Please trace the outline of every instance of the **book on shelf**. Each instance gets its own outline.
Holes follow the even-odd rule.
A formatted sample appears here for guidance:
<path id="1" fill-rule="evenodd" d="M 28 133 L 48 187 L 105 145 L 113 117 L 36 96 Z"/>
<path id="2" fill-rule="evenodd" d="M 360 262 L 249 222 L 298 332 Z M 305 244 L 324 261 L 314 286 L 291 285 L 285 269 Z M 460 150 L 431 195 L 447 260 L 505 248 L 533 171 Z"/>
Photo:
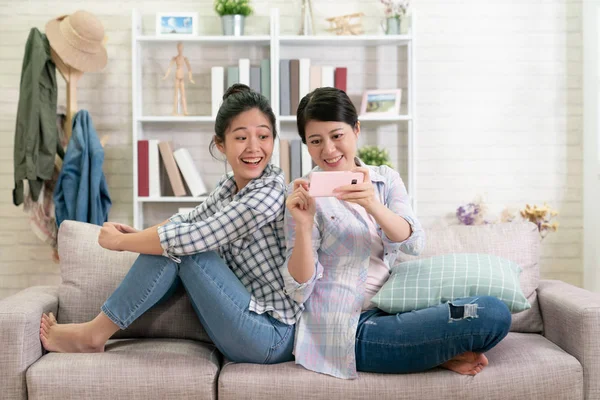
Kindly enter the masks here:
<path id="1" fill-rule="evenodd" d="M 331 66 L 322 66 L 321 77 L 321 87 L 335 87 L 335 67 Z"/>
<path id="2" fill-rule="evenodd" d="M 335 87 L 346 92 L 347 90 L 347 68 L 345 67 L 339 67 L 335 69 L 334 76 L 334 83 Z"/>
<path id="3" fill-rule="evenodd" d="M 181 148 L 176 150 L 175 150 L 173 154 L 178 166 L 189 189 L 192 196 L 196 197 L 209 193 L 196 166 L 187 148 Z"/>
<path id="4" fill-rule="evenodd" d="M 173 154 L 173 150 L 171 142 L 164 141 L 159 143 L 160 154 L 164 164 L 172 190 L 175 196 L 179 197 L 181 196 L 185 196 L 186 192 L 181 175 Z"/>
<path id="5" fill-rule="evenodd" d="M 320 87 L 321 87 L 322 79 L 322 70 L 321 66 L 311 66 L 310 69 L 310 86 L 309 91 L 311 92 L 316 89 Z"/>
<path id="6" fill-rule="evenodd" d="M 226 86 L 225 90 L 226 89 L 230 87 L 234 84 L 236 83 L 240 83 L 240 75 L 239 66 L 228 66 L 227 69 Z"/>
<path id="7" fill-rule="evenodd" d="M 310 80 L 311 64 L 310 59 L 306 58 L 299 59 L 299 98 L 300 100 L 310 92 Z"/>
<path id="8" fill-rule="evenodd" d="M 284 179 L 286 184 L 290 183 L 290 145 L 289 140 L 282 139 L 279 141 L 280 145 L 280 166 L 284 173 Z"/>
<path id="9" fill-rule="evenodd" d="M 290 62 L 289 67 L 290 89 L 289 93 L 290 99 L 290 115 L 297 115 L 297 109 L 299 104 L 300 94 L 299 84 L 300 66 L 300 61 L 297 59 L 291 59 Z"/>
<path id="10" fill-rule="evenodd" d="M 270 103 L 271 93 L 271 81 L 270 64 L 270 60 L 266 59 L 262 59 L 260 67 L 261 79 L 261 94 L 267 98 Z"/>
<path id="11" fill-rule="evenodd" d="M 221 104 L 224 93 L 224 86 L 225 80 L 224 71 L 224 67 L 220 66 L 215 66 L 211 68 L 211 96 L 212 116 L 216 117 Z"/>
<path id="12" fill-rule="evenodd" d="M 160 183 L 159 181 L 160 187 L 160 192 L 162 197 L 175 197 L 174 193 L 170 183 L 166 167 L 162 157 L 159 157 L 159 163 Z"/>
<path id="13" fill-rule="evenodd" d="M 290 60 L 281 59 L 280 62 L 280 115 L 291 115 L 290 113 L 291 109 L 290 104 Z"/>
<path id="14" fill-rule="evenodd" d="M 241 58 L 238 60 L 239 78 L 239 83 L 244 84 L 248 86 L 250 86 L 250 60 L 245 58 Z"/>
<path id="15" fill-rule="evenodd" d="M 138 172 L 137 176 L 138 194 L 139 197 L 147 197 L 149 194 L 149 155 L 148 151 L 149 145 L 148 140 L 138 140 L 137 145 L 137 162 Z"/>
<path id="16" fill-rule="evenodd" d="M 148 156 L 149 184 L 149 197 L 160 197 L 161 195 L 160 171 L 159 150 L 159 140 L 152 139 L 148 141 Z"/>
<path id="17" fill-rule="evenodd" d="M 260 67 L 255 66 L 251 66 L 250 69 L 250 85 L 249 85 L 252 90 L 258 93 L 261 93 L 261 72 Z"/>
<path id="18" fill-rule="evenodd" d="M 291 182 L 298 178 L 302 177 L 302 149 L 301 151 L 302 141 L 299 139 L 294 139 L 290 141 L 290 176 Z"/>

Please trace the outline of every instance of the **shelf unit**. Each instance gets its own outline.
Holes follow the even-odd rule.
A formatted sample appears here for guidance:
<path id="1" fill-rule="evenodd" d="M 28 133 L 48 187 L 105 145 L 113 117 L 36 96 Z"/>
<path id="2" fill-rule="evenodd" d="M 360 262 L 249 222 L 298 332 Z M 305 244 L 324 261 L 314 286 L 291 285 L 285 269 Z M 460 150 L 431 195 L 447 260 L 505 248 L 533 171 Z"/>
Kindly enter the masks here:
<path id="1" fill-rule="evenodd" d="M 302 36 L 280 35 L 279 13 L 277 9 L 271 9 L 269 35 L 241 36 L 198 36 L 186 38 L 174 38 L 143 34 L 142 25 L 142 15 L 135 8 L 132 13 L 132 121 L 133 177 L 133 226 L 139 229 L 144 227 L 144 204 L 153 203 L 201 203 L 205 197 L 158 197 L 150 198 L 137 196 L 137 140 L 144 138 L 144 126 L 150 124 L 162 125 L 171 123 L 184 124 L 204 124 L 209 126 L 215 122 L 215 116 L 166 116 L 148 115 L 143 112 L 142 94 L 143 90 L 142 75 L 142 56 L 145 46 L 152 43 L 177 42 L 193 43 L 216 46 L 262 46 L 268 48 L 271 68 L 271 102 L 277 121 L 277 131 L 281 132 L 282 126 L 291 129 L 296 121 L 296 116 L 279 116 L 279 62 L 282 49 L 304 46 L 323 48 L 330 47 L 338 48 L 346 46 L 376 47 L 381 46 L 406 46 L 407 91 L 403 91 L 403 98 L 407 98 L 406 105 L 400 115 L 387 115 L 383 116 L 371 115 L 358 116 L 363 127 L 381 124 L 390 124 L 407 123 L 407 190 L 416 213 L 416 172 L 415 165 L 416 153 L 415 122 L 415 99 L 414 48 L 415 16 L 412 17 L 411 35 L 311 36 Z M 277 140 L 272 158 L 274 164 L 279 165 L 279 140 Z"/>

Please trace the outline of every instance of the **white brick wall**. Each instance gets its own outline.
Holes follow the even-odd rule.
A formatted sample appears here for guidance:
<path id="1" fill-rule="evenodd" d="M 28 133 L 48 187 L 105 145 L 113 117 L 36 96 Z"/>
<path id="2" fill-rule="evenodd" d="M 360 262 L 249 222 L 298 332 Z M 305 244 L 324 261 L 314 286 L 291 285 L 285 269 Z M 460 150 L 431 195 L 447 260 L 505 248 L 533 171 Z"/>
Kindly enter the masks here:
<path id="1" fill-rule="evenodd" d="M 499 211 L 504 205 L 521 206 L 526 203 L 549 203 L 560 211 L 561 230 L 545 239 L 542 249 L 542 276 L 582 285 L 582 73 L 581 0 L 508 1 L 454 0 L 418 0 L 414 5 L 418 18 L 417 34 L 418 180 L 419 216 L 426 226 L 438 223 L 477 194 L 484 194 L 492 209 Z M 82 6 L 65 0 L 27 2 L 0 0 L 0 115 L 0 267 L 0 299 L 28 286 L 59 283 L 58 266 L 51 261 L 50 250 L 31 233 L 26 215 L 12 204 L 13 173 L 12 158 L 19 81 L 24 45 L 30 28 L 36 26 L 42 30 L 49 19 L 76 11 Z M 113 202 L 110 219 L 132 223 L 131 152 L 130 12 L 133 7 L 143 8 L 145 25 L 152 29 L 153 12 L 173 10 L 192 10 L 200 12 L 200 33 L 219 33 L 219 20 L 212 10 L 212 0 L 171 1 L 167 10 L 163 1 L 104 0 L 85 3 L 85 9 L 98 15 L 107 30 L 109 62 L 105 72 L 85 74 L 79 85 L 79 106 L 90 111 L 99 134 L 112 134 L 106 150 L 105 169 Z M 324 18 L 344 13 L 363 11 L 366 32 L 377 32 L 382 9 L 377 1 L 312 0 L 317 30 L 327 28 Z M 256 15 L 247 22 L 248 33 L 264 32 L 270 8 L 281 6 L 281 25 L 287 33 L 297 33 L 299 0 L 254 1 Z M 187 98 L 194 107 L 205 108 L 207 104 Z M 352 60 L 351 47 L 339 59 Z M 404 87 L 403 71 L 394 77 Z M 406 144 L 400 137 L 397 145 L 401 150 Z M 362 85 L 353 81 L 348 84 L 359 89 Z M 64 102 L 65 96 L 62 90 L 58 100 Z M 367 82 L 378 81 L 372 75 Z"/>

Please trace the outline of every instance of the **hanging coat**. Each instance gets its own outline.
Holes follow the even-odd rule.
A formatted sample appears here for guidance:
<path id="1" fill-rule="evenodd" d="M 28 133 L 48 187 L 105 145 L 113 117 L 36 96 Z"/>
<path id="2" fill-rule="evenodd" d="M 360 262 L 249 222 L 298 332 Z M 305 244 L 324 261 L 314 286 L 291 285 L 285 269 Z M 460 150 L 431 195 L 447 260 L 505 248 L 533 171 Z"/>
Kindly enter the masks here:
<path id="1" fill-rule="evenodd" d="M 112 204 L 110 198 L 107 184 L 103 171 L 104 151 L 91 120 L 89 113 L 82 109 L 75 116 L 73 120 L 72 135 L 68 145 L 63 164 L 54 193 L 56 220 L 58 226 L 65 220 L 73 220 L 100 225 L 107 221 L 109 211 Z"/>
<path id="2" fill-rule="evenodd" d="M 37 201 L 44 182 L 52 178 L 56 152 L 62 157 L 62 149 L 59 145 L 56 123 L 57 97 L 57 87 L 55 65 L 51 59 L 50 46 L 47 37 L 36 28 L 32 28 L 26 43 L 21 75 L 20 87 L 14 145 L 14 171 L 15 187 L 13 191 L 13 205 L 21 205 L 24 200 L 24 187 L 23 180 L 28 180 L 32 200 Z"/>

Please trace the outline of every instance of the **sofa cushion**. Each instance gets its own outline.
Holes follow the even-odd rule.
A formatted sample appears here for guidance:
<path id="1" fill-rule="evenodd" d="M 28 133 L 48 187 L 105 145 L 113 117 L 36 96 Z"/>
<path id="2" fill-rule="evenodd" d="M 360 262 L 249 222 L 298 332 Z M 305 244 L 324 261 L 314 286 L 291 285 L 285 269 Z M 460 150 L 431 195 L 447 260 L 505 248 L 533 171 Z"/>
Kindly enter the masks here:
<path id="1" fill-rule="evenodd" d="M 58 245 L 62 282 L 59 288 L 59 302 L 57 319 L 59 323 L 76 323 L 92 320 L 100 311 L 100 307 L 121 282 L 138 255 L 137 253 L 109 251 L 99 246 L 97 242 L 100 226 L 68 220 L 61 224 L 58 236 Z M 113 338 L 151 337 L 196 339 L 207 342 L 211 342 L 194 311 L 181 284 L 177 292 L 168 300 L 152 308 L 125 330 L 116 333 Z"/>
<path id="2" fill-rule="evenodd" d="M 504 340 L 486 354 L 490 364 L 476 377 L 462 375 L 440 368 L 417 374 L 388 374 L 360 373 L 357 380 L 344 380 L 313 372 L 291 362 L 273 365 L 261 365 L 229 363 L 223 366 L 219 376 L 218 391 L 220 400 L 241 399 L 270 399 L 283 398 L 287 400 L 302 399 L 395 399 L 494 400 L 517 399 L 583 399 L 583 368 L 576 359 L 540 335 L 523 333 L 510 333 Z"/>
<path id="3" fill-rule="evenodd" d="M 503 301 L 512 313 L 517 313 L 531 308 L 522 292 L 519 281 L 520 267 L 514 262 L 488 254 L 479 254 L 455 253 L 417 260 L 403 262 L 395 265 L 391 270 L 391 275 L 371 301 L 380 309 L 391 314 L 423 309 L 460 298 L 475 296 L 493 296 Z"/>
<path id="4" fill-rule="evenodd" d="M 28 395 L 28 399 L 103 399 L 217 399 L 216 383 L 220 365 L 220 356 L 214 346 L 194 341 L 171 339 L 126 339 L 107 342 L 104 353 L 73 354 L 63 353 L 47 353 L 29 368 L 26 375 Z"/>
<path id="5" fill-rule="evenodd" d="M 405 261 L 452 253 L 475 253 L 492 254 L 513 261 L 521 267 L 522 271 L 519 277 L 521 288 L 531 306 L 529 310 L 513 315 L 511 331 L 524 332 L 542 332 L 542 320 L 537 300 L 537 289 L 539 281 L 540 236 L 535 224 L 528 222 L 514 222 L 510 223 L 470 226 L 460 225 L 426 230 L 426 246 L 423 252 L 417 257 L 401 254 L 397 261 Z"/>

